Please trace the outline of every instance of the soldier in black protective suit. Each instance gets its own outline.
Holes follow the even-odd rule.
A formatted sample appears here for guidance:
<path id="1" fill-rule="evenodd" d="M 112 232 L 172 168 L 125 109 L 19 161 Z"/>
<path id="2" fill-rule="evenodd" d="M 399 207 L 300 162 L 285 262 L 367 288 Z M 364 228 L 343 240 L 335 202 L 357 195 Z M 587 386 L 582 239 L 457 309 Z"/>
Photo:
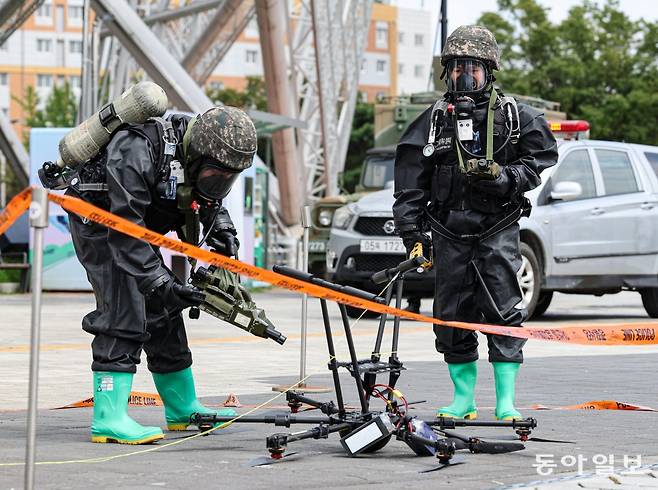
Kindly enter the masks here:
<path id="1" fill-rule="evenodd" d="M 94 411 L 92 426 L 92 441 L 137 444 L 152 442 L 164 437 L 160 427 L 143 427 L 127 415 L 128 398 L 142 349 L 146 352 L 148 365 L 165 406 L 167 425 L 170 430 L 185 430 L 192 412 L 212 413 L 197 401 L 191 367 L 192 361 L 181 310 L 201 304 L 204 297 L 200 291 L 179 281 L 165 265 L 156 247 L 70 213 L 71 232 L 77 256 L 85 268 L 96 297 L 96 309 L 83 318 L 83 329 L 93 335 Z M 230 256 L 235 255 L 239 246 L 235 229 L 226 209 L 220 205 L 241 171 L 250 166 L 256 150 L 256 133 L 253 123 L 243 111 L 231 107 L 216 107 L 194 118 L 183 115 L 171 115 L 167 120 L 155 119 L 139 125 L 125 125 L 115 133 L 103 152 L 80 170 L 81 190 L 101 184 L 105 191 L 68 191 L 123 218 L 161 234 L 174 230 L 186 241 L 196 243 L 198 234 L 193 231 L 201 219 L 208 244 Z M 235 415 L 233 410 L 223 410 L 221 415 Z"/>
<path id="2" fill-rule="evenodd" d="M 445 96 L 416 119 L 402 137 L 397 148 L 395 166 L 395 202 L 393 208 L 396 227 L 410 255 L 418 255 L 422 250 L 427 258 L 433 245 L 433 261 L 436 272 L 434 316 L 439 319 L 518 326 L 527 318 L 517 277 L 521 264 L 518 218 L 529 213 L 530 205 L 522 194 L 540 184 L 540 172 L 557 163 L 557 145 L 546 121 L 538 111 L 495 91 L 493 70 L 499 70 L 499 49 L 492 33 L 481 26 L 461 26 L 448 37 L 441 59 L 448 90 Z M 439 409 L 436 415 L 462 418 L 475 418 L 477 414 L 474 395 L 477 372 L 477 334 L 473 331 L 435 325 L 436 349 L 444 354 L 454 386 L 454 400 L 450 405 Z M 489 360 L 494 368 L 497 403 L 495 414 L 498 419 L 514 419 L 522 417 L 514 407 L 515 378 L 523 359 L 522 350 L 525 340 L 506 336 L 488 335 Z M 423 232 L 431 229 L 432 240 Z"/>

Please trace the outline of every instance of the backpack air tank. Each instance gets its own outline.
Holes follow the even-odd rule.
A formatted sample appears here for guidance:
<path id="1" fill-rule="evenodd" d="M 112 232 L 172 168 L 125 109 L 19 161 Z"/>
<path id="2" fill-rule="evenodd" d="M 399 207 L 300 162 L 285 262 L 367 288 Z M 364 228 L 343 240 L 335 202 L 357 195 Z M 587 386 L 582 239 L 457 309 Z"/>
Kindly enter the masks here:
<path id="1" fill-rule="evenodd" d="M 155 83 L 148 81 L 143 81 L 131 87 L 114 100 L 104 106 L 98 111 L 64 136 L 59 144 L 59 158 L 54 162 L 46 162 L 39 171 L 39 177 L 44 187 L 52 189 L 63 189 L 76 183 L 72 180 L 77 178 L 76 168 L 98 155 L 101 150 L 110 140 L 114 132 L 123 124 L 141 124 L 151 117 L 158 117 L 164 114 L 168 105 L 168 99 L 163 89 Z"/>

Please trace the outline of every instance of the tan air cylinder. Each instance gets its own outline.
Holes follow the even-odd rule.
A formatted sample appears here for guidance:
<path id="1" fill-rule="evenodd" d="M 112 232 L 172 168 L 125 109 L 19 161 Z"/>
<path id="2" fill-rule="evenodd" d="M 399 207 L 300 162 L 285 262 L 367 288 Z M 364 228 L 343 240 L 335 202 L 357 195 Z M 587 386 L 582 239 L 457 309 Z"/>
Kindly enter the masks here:
<path id="1" fill-rule="evenodd" d="M 150 81 L 143 81 L 131 87 L 110 103 L 94 114 L 64 136 L 59 144 L 59 150 L 60 156 L 56 163 L 60 167 L 68 166 L 73 169 L 97 155 L 102 147 L 108 143 L 112 134 L 121 124 L 128 123 L 138 124 L 145 122 L 148 118 L 162 116 L 166 111 L 168 104 L 168 99 L 166 94 L 160 86 Z"/>

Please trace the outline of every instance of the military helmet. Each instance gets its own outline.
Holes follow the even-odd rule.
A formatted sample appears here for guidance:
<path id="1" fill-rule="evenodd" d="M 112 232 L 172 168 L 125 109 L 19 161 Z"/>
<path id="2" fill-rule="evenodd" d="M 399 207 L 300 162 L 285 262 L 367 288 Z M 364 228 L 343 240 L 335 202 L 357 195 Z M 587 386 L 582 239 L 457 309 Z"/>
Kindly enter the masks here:
<path id="1" fill-rule="evenodd" d="M 188 126 L 183 139 L 183 143 L 188 174 L 199 196 L 214 202 L 220 201 L 227 196 L 240 173 L 251 166 L 257 147 L 257 137 L 254 124 L 244 111 L 231 106 L 219 106 L 211 109 L 193 119 Z"/>
<path id="2" fill-rule="evenodd" d="M 239 172 L 250 167 L 257 148 L 257 136 L 253 122 L 245 112 L 237 108 L 228 106 L 222 106 L 213 108 L 198 116 L 189 129 L 189 134 L 186 138 L 189 142 L 186 149 L 187 159 L 191 161 L 204 160 L 214 160 L 227 169 Z"/>
<path id="3" fill-rule="evenodd" d="M 493 69 L 500 70 L 500 51 L 494 35 L 491 31 L 482 26 L 474 25 L 468 25 L 466 26 L 460 26 L 451 33 L 447 40 L 441 55 L 441 63 L 444 67 L 448 61 L 455 58 L 461 58 L 468 57 L 478 59 L 487 63 Z"/>

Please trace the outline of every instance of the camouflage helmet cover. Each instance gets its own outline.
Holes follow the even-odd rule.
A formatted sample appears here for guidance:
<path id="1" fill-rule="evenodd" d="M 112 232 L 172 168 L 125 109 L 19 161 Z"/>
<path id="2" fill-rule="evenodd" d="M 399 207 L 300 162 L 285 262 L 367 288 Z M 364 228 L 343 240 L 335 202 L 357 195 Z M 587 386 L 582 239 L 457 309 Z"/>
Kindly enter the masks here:
<path id="1" fill-rule="evenodd" d="M 220 162 L 222 166 L 235 171 L 241 171 L 251 166 L 257 147 L 257 138 L 255 126 L 247 114 L 243 111 L 237 108 L 229 106 L 221 106 L 210 109 L 196 118 L 195 122 L 190 128 L 188 153 L 191 160 L 204 159 L 210 159 Z"/>
<path id="2" fill-rule="evenodd" d="M 489 64 L 493 70 L 500 70 L 500 51 L 494 35 L 491 31 L 482 26 L 474 25 L 468 25 L 466 26 L 461 26 L 454 30 L 447 39 L 441 57 L 441 64 L 445 66 L 448 61 L 455 58 L 466 57 L 475 58 L 483 61 Z"/>

